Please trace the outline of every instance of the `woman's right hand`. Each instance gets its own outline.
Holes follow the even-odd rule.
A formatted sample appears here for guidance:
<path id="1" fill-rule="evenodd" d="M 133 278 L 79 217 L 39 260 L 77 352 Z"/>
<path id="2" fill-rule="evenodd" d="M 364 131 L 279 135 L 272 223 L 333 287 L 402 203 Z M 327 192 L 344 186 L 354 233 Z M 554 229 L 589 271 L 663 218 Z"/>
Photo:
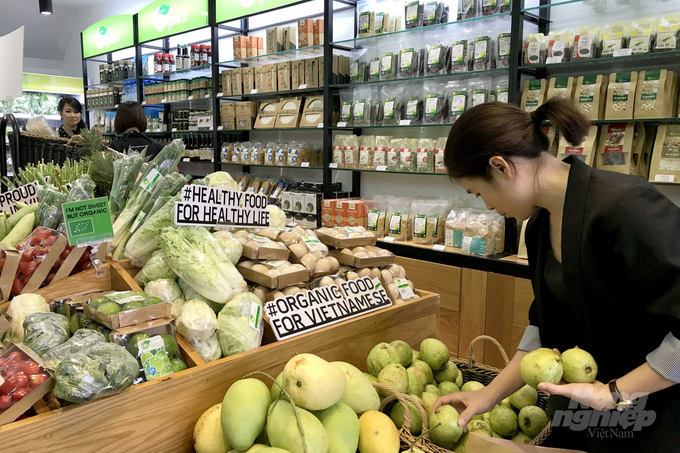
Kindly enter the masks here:
<path id="1" fill-rule="evenodd" d="M 460 415 L 458 421 L 458 425 L 465 428 L 472 416 L 485 413 L 491 411 L 496 404 L 495 397 L 487 387 L 476 391 L 458 392 L 440 397 L 433 406 L 432 411 L 436 411 L 441 405 L 450 405 L 454 407 Z"/>

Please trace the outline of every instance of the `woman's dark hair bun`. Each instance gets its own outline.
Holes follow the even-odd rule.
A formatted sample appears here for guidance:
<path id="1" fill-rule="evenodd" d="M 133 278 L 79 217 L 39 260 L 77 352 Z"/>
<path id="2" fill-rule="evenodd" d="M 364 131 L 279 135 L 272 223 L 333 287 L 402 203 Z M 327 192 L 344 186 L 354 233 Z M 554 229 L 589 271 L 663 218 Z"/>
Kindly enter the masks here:
<path id="1" fill-rule="evenodd" d="M 549 100 L 537 108 L 532 114 L 532 119 L 540 125 L 545 121 L 549 121 L 551 125 L 555 127 L 558 134 L 569 143 L 577 146 L 581 144 L 588 133 L 590 126 L 590 122 L 581 114 L 575 108 L 572 103 L 560 98 L 554 98 Z"/>

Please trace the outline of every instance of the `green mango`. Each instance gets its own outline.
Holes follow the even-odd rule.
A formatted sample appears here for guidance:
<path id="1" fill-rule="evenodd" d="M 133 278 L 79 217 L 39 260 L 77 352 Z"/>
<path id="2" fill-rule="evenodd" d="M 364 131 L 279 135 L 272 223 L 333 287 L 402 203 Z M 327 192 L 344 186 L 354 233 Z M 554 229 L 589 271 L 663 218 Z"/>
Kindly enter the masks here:
<path id="1" fill-rule="evenodd" d="M 271 399 L 272 403 L 280 394 L 281 396 L 280 400 L 283 400 L 288 401 L 288 400 L 287 396 L 283 393 L 281 391 L 281 387 L 278 386 L 283 384 L 283 372 L 281 372 L 277 377 L 275 380 L 279 385 L 272 383 L 271 389 L 270 391 L 271 395 Z"/>
<path id="2" fill-rule="evenodd" d="M 360 430 L 360 425 L 358 417 L 355 411 L 349 405 L 339 402 L 324 410 L 312 412 L 319 420 L 325 429 L 329 443 L 328 453 L 355 453 L 358 446 Z"/>
<path id="3" fill-rule="evenodd" d="M 267 447 L 257 450 L 260 453 L 291 453 L 286 450 L 274 447 Z"/>
<path id="4" fill-rule="evenodd" d="M 142 302 L 143 306 L 148 306 L 161 303 L 163 303 L 165 302 L 161 299 L 157 297 L 149 297 Z"/>
<path id="5" fill-rule="evenodd" d="M 122 311 L 134 310 L 136 309 L 143 308 L 144 306 L 142 302 L 136 301 L 126 303 L 122 308 Z"/>
<path id="6" fill-rule="evenodd" d="M 271 403 L 271 399 L 269 389 L 262 381 L 250 378 L 237 381 L 228 389 L 223 399 L 221 413 L 221 423 L 226 442 L 234 448 L 241 451 L 249 449 L 263 430 L 267 417 L 267 412 Z"/>
<path id="7" fill-rule="evenodd" d="M 266 430 L 271 446 L 287 450 L 291 453 L 303 453 L 302 445 L 302 441 L 295 414 L 292 406 L 289 402 L 279 400 L 271 410 L 266 423 Z M 323 424 L 311 413 L 299 407 L 296 410 L 301 422 L 304 433 L 306 446 L 308 453 L 328 453 L 329 449 L 329 439 Z"/>

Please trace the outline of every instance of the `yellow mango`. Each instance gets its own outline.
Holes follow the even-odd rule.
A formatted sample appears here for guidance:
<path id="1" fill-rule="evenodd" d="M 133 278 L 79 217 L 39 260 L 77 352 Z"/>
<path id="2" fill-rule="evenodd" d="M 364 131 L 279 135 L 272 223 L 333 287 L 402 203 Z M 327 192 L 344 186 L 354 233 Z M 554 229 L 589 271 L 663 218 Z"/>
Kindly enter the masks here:
<path id="1" fill-rule="evenodd" d="M 378 411 L 366 411 L 360 418 L 360 435 L 358 448 L 360 453 L 398 453 L 400 445 L 399 436 L 396 426 L 388 416 Z"/>
<path id="2" fill-rule="evenodd" d="M 222 403 L 218 403 L 210 408 L 201 415 L 195 426 L 193 435 L 194 443 L 194 448 L 197 453 L 227 453 L 231 448 L 226 442 L 223 434 L 220 420 Z"/>
<path id="3" fill-rule="evenodd" d="M 347 383 L 346 377 L 342 370 L 319 357 L 312 354 L 301 354 L 292 358 L 286 365 L 283 372 L 283 386 L 298 407 L 309 410 L 324 410 L 339 401 L 343 396 Z"/>

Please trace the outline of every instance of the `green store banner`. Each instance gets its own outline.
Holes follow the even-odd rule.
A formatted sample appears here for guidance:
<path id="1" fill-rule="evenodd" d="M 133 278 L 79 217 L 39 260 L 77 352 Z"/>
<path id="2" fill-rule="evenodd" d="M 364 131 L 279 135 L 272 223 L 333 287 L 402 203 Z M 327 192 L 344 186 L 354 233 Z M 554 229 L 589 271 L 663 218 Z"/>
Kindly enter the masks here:
<path id="1" fill-rule="evenodd" d="M 239 18 L 282 6 L 300 2 L 302 0 L 216 0 L 216 21 L 219 23 Z"/>
<path id="2" fill-rule="evenodd" d="M 81 78 L 48 75 L 29 73 L 22 73 L 22 91 L 38 92 L 57 93 L 83 95 L 83 79 Z"/>
<path id="3" fill-rule="evenodd" d="M 82 35 L 83 43 L 83 54 L 84 58 L 88 58 L 126 48 L 134 46 L 134 40 L 133 15 L 115 15 L 102 20 L 96 23 L 84 30 Z"/>
<path id="4" fill-rule="evenodd" d="M 150 41 L 207 26 L 209 22 L 208 17 L 208 0 L 157 0 L 138 12 L 138 36 L 141 43 Z"/>

